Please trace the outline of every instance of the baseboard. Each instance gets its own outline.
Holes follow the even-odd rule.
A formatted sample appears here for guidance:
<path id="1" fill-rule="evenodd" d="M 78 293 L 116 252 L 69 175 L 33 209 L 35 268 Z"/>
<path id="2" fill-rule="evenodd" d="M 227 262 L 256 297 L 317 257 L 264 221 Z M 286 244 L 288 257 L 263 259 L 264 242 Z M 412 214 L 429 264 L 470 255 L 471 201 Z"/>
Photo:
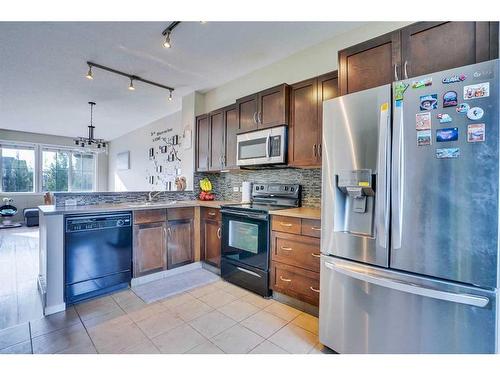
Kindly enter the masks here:
<path id="1" fill-rule="evenodd" d="M 45 306 L 44 309 L 44 314 L 45 316 L 53 314 L 67 310 L 66 309 L 66 304 L 64 303 L 61 304 L 52 306 Z"/>
<path id="2" fill-rule="evenodd" d="M 303 301 L 298 300 L 294 298 L 275 291 L 273 291 L 272 298 L 277 301 L 288 305 L 302 311 L 314 316 L 319 317 L 319 310 L 318 306 L 315 306 Z"/>
<path id="3" fill-rule="evenodd" d="M 202 268 L 201 262 L 195 262 L 187 265 L 176 268 L 169 270 L 162 271 L 132 279 L 131 282 L 131 287 L 133 287 L 145 284 L 154 281 L 178 274 L 189 271 Z"/>

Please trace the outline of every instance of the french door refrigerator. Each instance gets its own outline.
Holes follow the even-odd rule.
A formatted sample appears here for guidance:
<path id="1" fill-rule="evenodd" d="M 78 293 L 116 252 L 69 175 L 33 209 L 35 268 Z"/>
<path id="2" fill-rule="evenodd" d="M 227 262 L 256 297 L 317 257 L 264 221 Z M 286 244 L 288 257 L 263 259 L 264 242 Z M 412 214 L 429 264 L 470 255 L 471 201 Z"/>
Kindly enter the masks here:
<path id="1" fill-rule="evenodd" d="M 498 305 L 499 271 L 499 61 L 491 61 L 417 77 L 333 99 L 324 103 L 323 134 L 321 270 L 320 303 L 320 342 L 340 353 L 494 353 L 499 351 L 499 309 Z"/>

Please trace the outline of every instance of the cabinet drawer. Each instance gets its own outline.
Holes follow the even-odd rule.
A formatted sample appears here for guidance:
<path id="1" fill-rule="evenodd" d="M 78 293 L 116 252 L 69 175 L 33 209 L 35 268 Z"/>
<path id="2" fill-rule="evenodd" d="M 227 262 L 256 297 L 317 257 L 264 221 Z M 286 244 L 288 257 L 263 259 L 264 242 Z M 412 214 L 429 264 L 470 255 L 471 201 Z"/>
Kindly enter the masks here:
<path id="1" fill-rule="evenodd" d="M 201 217 L 202 219 L 206 219 L 220 221 L 221 219 L 220 209 L 202 207 L 201 210 Z"/>
<path id="2" fill-rule="evenodd" d="M 319 305 L 319 286 L 320 282 L 319 277 L 319 273 L 305 270 L 273 261 L 271 274 L 272 276 L 272 289 L 276 291 L 290 296 L 314 305 Z"/>
<path id="3" fill-rule="evenodd" d="M 301 233 L 301 219 L 299 218 L 289 217 L 276 215 L 272 215 L 272 230 L 275 231 L 290 233 L 299 234 Z"/>
<path id="4" fill-rule="evenodd" d="M 320 220 L 308 219 L 302 219 L 301 232 L 302 235 L 320 238 L 321 234 L 321 224 Z"/>
<path id="5" fill-rule="evenodd" d="M 147 210 L 135 210 L 133 213 L 134 220 L 134 224 L 138 224 L 158 222 L 162 222 L 166 220 L 166 209 L 149 209 Z"/>
<path id="6" fill-rule="evenodd" d="M 184 207 L 182 208 L 171 208 L 167 209 L 167 214 L 169 222 L 171 220 L 193 219 L 194 217 L 194 208 L 192 207 Z"/>
<path id="7" fill-rule="evenodd" d="M 320 239 L 292 234 L 282 233 L 273 231 L 271 237 L 271 251 L 272 261 L 275 261 L 298 267 L 304 268 L 311 271 L 319 272 L 320 268 Z"/>

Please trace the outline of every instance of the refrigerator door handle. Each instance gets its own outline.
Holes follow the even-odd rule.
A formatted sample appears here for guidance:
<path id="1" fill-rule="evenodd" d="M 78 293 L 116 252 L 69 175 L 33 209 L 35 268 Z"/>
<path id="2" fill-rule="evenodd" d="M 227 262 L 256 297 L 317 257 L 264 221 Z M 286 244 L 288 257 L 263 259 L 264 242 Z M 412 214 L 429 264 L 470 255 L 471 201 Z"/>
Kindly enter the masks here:
<path id="1" fill-rule="evenodd" d="M 392 201 L 392 249 L 400 249 L 402 241 L 403 215 L 403 204 L 404 182 L 405 171 L 404 170 L 404 137 L 403 108 L 403 104 L 401 101 L 394 109 L 394 118 L 393 131 L 394 139 L 392 161 L 392 177 L 391 181 L 392 185 L 392 193 L 391 197 Z"/>
<path id="2" fill-rule="evenodd" d="M 378 145 L 377 176 L 377 180 L 379 199 L 377 203 L 380 202 L 377 206 L 377 215 L 376 220 L 378 243 L 383 248 L 387 247 L 390 203 L 389 198 L 390 175 L 388 172 L 390 169 L 390 118 L 388 105 L 386 102 L 387 107 L 380 110 L 380 118 L 379 127 L 380 129 Z"/>
<path id="3" fill-rule="evenodd" d="M 414 284 L 401 281 L 373 275 L 357 270 L 353 267 L 347 267 L 329 262 L 325 262 L 325 266 L 330 269 L 352 278 L 369 283 L 403 292 L 441 300 L 479 307 L 483 307 L 487 306 L 489 302 L 489 298 L 482 296 L 458 293 L 447 292 Z"/>

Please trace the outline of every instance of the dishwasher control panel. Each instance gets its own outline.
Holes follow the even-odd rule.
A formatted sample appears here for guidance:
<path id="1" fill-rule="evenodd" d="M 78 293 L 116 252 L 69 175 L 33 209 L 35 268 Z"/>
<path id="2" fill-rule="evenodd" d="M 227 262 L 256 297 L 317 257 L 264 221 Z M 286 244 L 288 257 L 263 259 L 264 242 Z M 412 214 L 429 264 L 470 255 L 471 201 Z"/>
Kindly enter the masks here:
<path id="1" fill-rule="evenodd" d="M 94 230 L 99 230 L 120 227 L 128 227 L 132 225 L 131 217 L 132 217 L 130 213 L 124 213 L 120 214 L 104 214 L 100 215 L 78 216 L 68 216 L 65 220 L 65 229 L 66 233 Z"/>

